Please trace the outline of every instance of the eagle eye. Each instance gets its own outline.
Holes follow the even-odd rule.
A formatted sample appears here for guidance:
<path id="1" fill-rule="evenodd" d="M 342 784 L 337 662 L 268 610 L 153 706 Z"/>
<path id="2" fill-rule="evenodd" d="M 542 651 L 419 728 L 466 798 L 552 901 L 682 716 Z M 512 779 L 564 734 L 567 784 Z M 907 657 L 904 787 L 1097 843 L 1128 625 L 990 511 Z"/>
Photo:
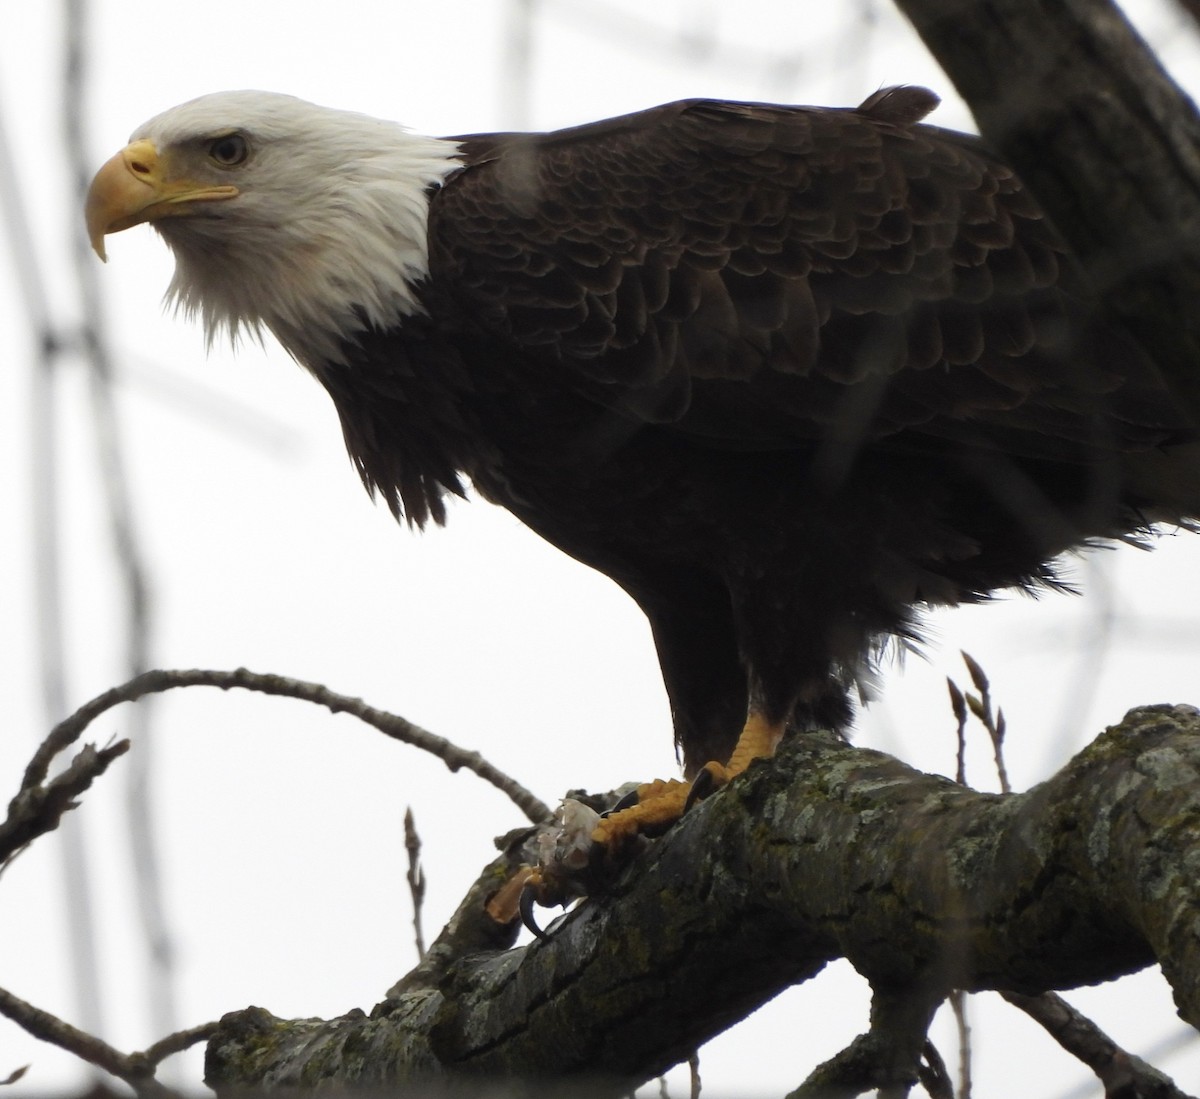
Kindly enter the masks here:
<path id="1" fill-rule="evenodd" d="M 249 149 L 246 139 L 240 133 L 231 133 L 213 140 L 208 147 L 208 156 L 219 166 L 228 168 L 238 166 L 246 160 L 249 153 Z"/>

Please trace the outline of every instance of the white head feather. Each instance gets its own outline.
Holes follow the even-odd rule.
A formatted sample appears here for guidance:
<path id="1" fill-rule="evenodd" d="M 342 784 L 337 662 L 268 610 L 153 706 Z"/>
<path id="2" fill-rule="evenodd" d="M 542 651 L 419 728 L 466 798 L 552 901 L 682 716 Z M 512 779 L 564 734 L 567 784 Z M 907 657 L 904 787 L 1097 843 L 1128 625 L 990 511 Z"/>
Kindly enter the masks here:
<path id="1" fill-rule="evenodd" d="M 164 112 L 138 128 L 132 139 L 152 139 L 161 155 L 169 149 L 191 171 L 217 174 L 240 189 L 235 199 L 207 204 L 193 216 L 164 218 L 153 223 L 176 256 L 176 270 L 166 298 L 189 315 L 200 315 L 209 344 L 224 330 L 234 341 L 244 330 L 257 335 L 264 326 L 304 365 L 315 369 L 321 361 L 339 359 L 340 340 L 366 322 L 385 329 L 422 310 L 413 288 L 428 274 L 427 225 L 429 191 L 460 166 L 456 142 L 413 134 L 397 124 L 355 113 L 320 107 L 289 96 L 253 91 L 209 94 Z M 204 151 L 215 138 L 237 131 L 250 146 L 245 162 L 224 170 L 204 160 Z"/>

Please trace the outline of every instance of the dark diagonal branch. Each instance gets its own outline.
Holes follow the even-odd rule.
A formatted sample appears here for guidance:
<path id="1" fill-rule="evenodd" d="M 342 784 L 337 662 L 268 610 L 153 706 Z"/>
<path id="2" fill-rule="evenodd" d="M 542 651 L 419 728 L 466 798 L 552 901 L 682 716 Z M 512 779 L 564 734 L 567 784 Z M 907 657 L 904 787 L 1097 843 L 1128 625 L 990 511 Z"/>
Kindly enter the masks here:
<path id="1" fill-rule="evenodd" d="M 1200 885 L 1192 868 L 1200 837 L 1200 714 L 1189 708 L 1162 707 L 1132 712 L 1045 784 L 1019 795 L 982 794 L 912 770 L 892 758 L 815 735 L 792 738 L 771 766 L 758 766 L 688 816 L 642 855 L 607 895 L 581 906 L 544 943 L 462 957 L 433 980 L 401 985 L 370 1015 L 286 1023 L 258 1009 L 227 1016 L 209 1048 L 208 1079 L 216 1087 L 342 1082 L 389 1087 L 433 1074 L 522 1078 L 603 1077 L 597 1094 L 613 1095 L 664 1070 L 786 986 L 810 978 L 830 959 L 846 956 L 887 1000 L 889 1013 L 916 1019 L 951 988 L 1012 990 L 1030 994 L 1112 979 L 1159 960 L 1184 1018 L 1200 1024 Z M 914 1026 L 902 1054 L 911 1059 L 922 1049 Z"/>
<path id="2" fill-rule="evenodd" d="M 1036 1021 L 1068 1052 L 1092 1069 L 1104 1087 L 1106 1096 L 1118 1096 L 1130 1099 L 1190 1099 L 1171 1080 L 1143 1060 L 1124 1051 L 1094 1023 L 1056 994 L 1046 993 L 1039 996 L 1029 996 L 1014 992 L 1003 992 L 1004 998 Z"/>
<path id="3" fill-rule="evenodd" d="M 518 782 L 489 763 L 478 752 L 468 751 L 398 716 L 365 704 L 363 700 L 334 692 L 321 685 L 276 675 L 258 674 L 241 668 L 233 671 L 193 670 L 151 670 L 94 698 L 54 728 L 30 762 L 23 781 L 23 789 L 42 783 L 54 756 L 74 742 L 91 722 L 114 706 L 160 692 L 183 687 L 210 686 L 226 690 L 238 688 L 265 694 L 293 698 L 326 707 L 331 713 L 348 713 L 388 736 L 437 756 L 453 771 L 468 769 L 506 794 L 534 824 L 550 818 L 551 810 Z"/>
<path id="4" fill-rule="evenodd" d="M 1102 0 L 896 0 L 974 113 L 984 140 L 1014 165 L 1087 269 L 1106 309 L 1152 355 L 1182 406 L 1200 424 L 1200 313 L 1193 305 L 1200 296 L 1200 121 L 1191 100 L 1173 82 L 1115 4 Z"/>

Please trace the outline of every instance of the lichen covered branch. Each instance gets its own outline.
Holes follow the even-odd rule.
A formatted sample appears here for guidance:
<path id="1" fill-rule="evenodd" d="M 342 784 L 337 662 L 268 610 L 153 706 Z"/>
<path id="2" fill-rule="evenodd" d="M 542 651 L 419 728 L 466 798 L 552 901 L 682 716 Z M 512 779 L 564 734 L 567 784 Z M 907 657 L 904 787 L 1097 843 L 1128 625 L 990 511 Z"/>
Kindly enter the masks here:
<path id="1" fill-rule="evenodd" d="M 782 988 L 815 975 L 829 959 L 845 956 L 893 1003 L 933 1003 L 954 988 L 1010 990 L 1030 994 L 1111 979 L 1159 960 L 1184 1018 L 1200 1024 L 1200 715 L 1187 707 L 1135 710 L 1044 785 L 1014 796 L 975 793 L 941 777 L 920 774 L 889 757 L 816 735 L 793 738 L 770 765 L 757 765 L 642 854 L 607 894 L 583 904 L 543 943 L 471 954 L 409 986 L 368 1016 L 294 1024 L 262 1015 L 227 1017 L 209 1052 L 209 1083 L 220 1088 L 270 1083 L 354 1082 L 387 1085 L 423 1073 L 520 1079 L 602 1077 L 611 1094 L 661 1072 Z M 339 1051 L 366 1045 L 373 1055 L 348 1062 Z M 914 1028 L 905 1055 L 921 1048 Z"/>

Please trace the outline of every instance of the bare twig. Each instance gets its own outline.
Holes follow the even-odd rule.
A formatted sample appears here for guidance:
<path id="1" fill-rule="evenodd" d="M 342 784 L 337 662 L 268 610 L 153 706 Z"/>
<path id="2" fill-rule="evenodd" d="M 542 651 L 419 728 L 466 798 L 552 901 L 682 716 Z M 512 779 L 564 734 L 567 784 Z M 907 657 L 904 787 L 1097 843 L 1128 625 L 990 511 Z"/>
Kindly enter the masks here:
<path id="1" fill-rule="evenodd" d="M 966 764 L 965 760 L 966 744 L 965 731 L 968 713 L 964 696 L 961 690 L 953 680 L 947 677 L 947 685 L 951 702 L 951 706 L 957 722 L 957 752 L 956 781 L 961 785 L 967 785 L 966 776 Z"/>
<path id="2" fill-rule="evenodd" d="M 958 1099 L 971 1099 L 972 1089 L 972 1074 L 971 1070 L 972 1058 L 971 1033 L 968 1016 L 968 1006 L 969 1002 L 967 994 L 961 990 L 954 990 L 949 998 L 956 1022 L 959 1050 L 959 1076 Z"/>
<path id="3" fill-rule="evenodd" d="M 35 1037 L 65 1050 L 121 1079 L 143 1097 L 167 1096 L 174 1094 L 153 1078 L 156 1067 L 166 1057 L 207 1039 L 217 1032 L 218 1023 L 212 1022 L 166 1037 L 144 1051 L 127 1055 L 104 1042 L 5 990 L 0 988 L 0 1012 Z"/>
<path id="4" fill-rule="evenodd" d="M 1005 792 L 1010 792 L 1002 754 L 1003 728 L 997 730 L 992 715 L 989 681 L 980 664 L 965 652 L 961 652 L 975 688 L 981 693 L 978 698 L 963 692 L 952 679 L 947 679 L 952 708 L 957 724 L 956 782 L 967 787 L 966 762 L 966 728 L 969 712 L 974 713 L 987 730 L 992 741 L 1001 785 Z M 956 1022 L 959 1056 L 958 1099 L 970 1099 L 972 1090 L 972 1052 L 968 1014 L 969 997 L 963 990 L 953 990 L 948 998 Z M 937 1053 L 930 1044 L 925 1054 L 930 1078 L 921 1078 L 931 1096 L 943 1094 L 954 1097 L 954 1090 L 944 1066 L 929 1060 L 929 1052 Z"/>
<path id="5" fill-rule="evenodd" d="M 689 1057 L 687 1063 L 689 1067 L 690 1075 L 690 1099 L 700 1099 L 701 1091 L 700 1060 L 698 1051 L 694 1051 Z"/>
<path id="6" fill-rule="evenodd" d="M 404 819 L 405 845 L 408 859 L 408 868 L 406 876 L 413 902 L 413 924 L 418 960 L 424 960 L 426 953 L 422 925 L 422 912 L 426 886 L 425 876 L 420 861 L 421 841 L 415 827 L 415 821 L 411 807 L 406 807 Z"/>
<path id="7" fill-rule="evenodd" d="M 8 816 L 0 826 L 0 870 L 27 845 L 39 836 L 57 828 L 64 813 L 76 807 L 76 798 L 89 788 L 93 781 L 105 772 L 111 762 L 128 751 L 131 742 L 124 739 L 101 750 L 90 744 L 81 749 L 65 770 L 45 785 L 25 785 L 9 804 Z"/>
<path id="8" fill-rule="evenodd" d="M 924 1046 L 922 1063 L 918 1065 L 918 1078 L 931 1099 L 955 1099 L 954 1091 L 945 1062 L 932 1042 L 927 1040 Z"/>
<path id="9" fill-rule="evenodd" d="M 987 702 L 990 689 L 990 683 L 981 664 L 965 651 L 960 650 L 960 654 L 967 667 L 972 680 L 973 684 L 983 697 L 984 701 Z"/>
<path id="10" fill-rule="evenodd" d="M 1055 993 L 1045 993 L 1035 997 L 1004 990 L 1003 998 L 1024 1012 L 1046 1029 L 1062 1048 L 1076 1057 L 1094 1072 L 1104 1087 L 1106 1096 L 1132 1096 L 1138 1099 L 1190 1099 L 1171 1080 L 1140 1058 L 1122 1049 L 1097 1026 Z"/>
<path id="11" fill-rule="evenodd" d="M 155 1042 L 143 1052 L 131 1055 L 131 1060 L 137 1060 L 155 1066 L 168 1057 L 185 1050 L 202 1041 L 206 1041 L 216 1033 L 219 1024 L 214 1021 L 192 1027 L 169 1035 Z"/>
<path id="12" fill-rule="evenodd" d="M 1002 792 L 1012 793 L 1004 759 L 1003 746 L 1006 729 L 1006 722 L 1002 709 L 993 712 L 990 683 L 980 664 L 965 651 L 961 653 L 976 688 L 979 692 L 978 696 L 967 694 L 966 701 L 971 711 L 987 731 L 992 742 L 998 778 Z"/>
<path id="13" fill-rule="evenodd" d="M 526 827 L 513 832 L 497 841 L 501 848 L 501 855 L 486 867 L 467 891 L 454 913 L 428 948 L 424 957 L 416 966 L 389 989 L 388 998 L 400 997 L 418 990 L 438 988 L 450 970 L 467 956 L 506 950 L 514 944 L 521 926 L 514 906 L 507 924 L 499 920 L 489 911 L 489 900 L 523 867 L 527 867 L 535 857 L 533 846 L 538 830 Z"/>
<path id="14" fill-rule="evenodd" d="M 32 1005 L 4 989 L 0 989 L 0 1012 L 35 1037 L 71 1052 L 87 1062 L 98 1066 L 118 1077 L 128 1073 L 129 1068 L 125 1056 L 99 1039 Z"/>
<path id="15" fill-rule="evenodd" d="M 4 1080 L 0 1080 L 0 1086 L 6 1086 L 15 1083 L 25 1075 L 30 1066 L 27 1064 L 12 1071 Z"/>
<path id="16" fill-rule="evenodd" d="M 176 688 L 210 685 L 224 690 L 239 688 L 276 696 L 289 697 L 323 706 L 334 713 L 347 712 L 390 737 L 438 756 L 452 772 L 465 767 L 506 794 L 531 822 L 538 823 L 551 817 L 551 810 L 518 782 L 489 763 L 477 752 L 466 750 L 395 715 L 368 705 L 360 699 L 334 692 L 321 685 L 276 675 L 254 673 L 244 668 L 228 671 L 202 669 L 180 670 L 151 670 L 97 696 L 57 725 L 36 752 L 27 769 L 22 789 L 41 784 L 53 757 L 76 740 L 93 720 L 118 704 Z"/>
<path id="17" fill-rule="evenodd" d="M 1099 1027 L 1055 993 L 1049 992 L 1035 996 L 1002 991 L 1002 996 L 1044 1027 L 1062 1047 L 1092 1069 L 1105 1087 L 1106 1095 L 1128 1095 L 1146 1099 L 1188 1099 L 1170 1080 L 1145 1062 L 1117 1046 Z M 979 696 L 966 695 L 966 700 L 972 712 L 989 733 L 993 746 L 998 777 L 1003 793 L 1011 792 L 1003 755 L 1006 724 L 1002 709 L 993 712 L 989 681 L 981 666 L 964 651 L 963 657 Z M 961 1061 L 960 1099 L 970 1099 L 970 1077 L 969 1030 L 966 1024 L 965 998 L 961 992 L 954 992 L 950 998 L 959 1024 L 960 1048 L 965 1050 Z M 960 765 L 961 770 L 963 717 L 959 715 Z M 961 693 L 952 683 L 951 697 Z"/>

